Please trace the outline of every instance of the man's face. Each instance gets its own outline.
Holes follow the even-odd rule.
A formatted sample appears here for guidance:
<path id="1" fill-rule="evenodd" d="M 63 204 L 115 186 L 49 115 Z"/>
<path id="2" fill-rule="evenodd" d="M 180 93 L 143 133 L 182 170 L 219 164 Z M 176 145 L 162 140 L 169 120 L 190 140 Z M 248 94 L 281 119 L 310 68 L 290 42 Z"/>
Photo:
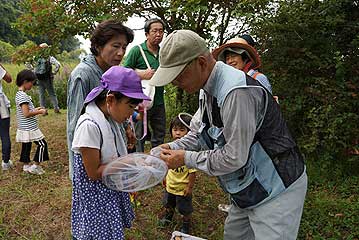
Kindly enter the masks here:
<path id="1" fill-rule="evenodd" d="M 187 64 L 185 68 L 182 71 L 172 82 L 172 84 L 184 90 L 189 93 L 194 93 L 201 89 L 203 85 L 203 67 L 198 59 L 198 57 Z"/>
<path id="2" fill-rule="evenodd" d="M 157 22 L 150 24 L 150 28 L 148 33 L 146 33 L 146 37 L 148 42 L 153 45 L 159 45 L 163 38 L 164 32 L 163 26 L 161 23 Z"/>

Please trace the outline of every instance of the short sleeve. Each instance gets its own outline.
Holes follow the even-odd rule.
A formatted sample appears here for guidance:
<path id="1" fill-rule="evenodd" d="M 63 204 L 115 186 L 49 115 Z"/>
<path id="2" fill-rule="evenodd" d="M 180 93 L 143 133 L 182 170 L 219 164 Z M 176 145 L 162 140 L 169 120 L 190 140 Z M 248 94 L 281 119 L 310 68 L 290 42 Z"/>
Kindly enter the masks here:
<path id="1" fill-rule="evenodd" d="M 2 77 L 4 77 L 6 73 L 5 69 L 0 66 L 0 80 L 4 78 Z"/>
<path id="2" fill-rule="evenodd" d="M 31 100 L 28 95 L 24 92 L 22 91 L 18 91 L 16 94 L 15 100 L 17 105 L 21 106 L 21 104 L 28 103 L 32 102 L 31 101 Z"/>
<path id="3" fill-rule="evenodd" d="M 134 46 L 129 52 L 127 56 L 126 57 L 125 61 L 123 65 L 124 67 L 131 68 L 133 69 L 138 68 L 137 65 L 137 59 L 139 55 L 139 50 L 138 46 Z"/>
<path id="4" fill-rule="evenodd" d="M 72 149 L 75 153 L 79 153 L 80 148 L 83 147 L 93 148 L 97 149 L 101 149 L 101 133 L 98 127 L 95 123 L 90 120 L 83 120 L 83 122 L 79 125 L 75 131 L 73 140 L 72 145 Z M 80 123 L 81 119 L 80 117 L 79 121 Z"/>

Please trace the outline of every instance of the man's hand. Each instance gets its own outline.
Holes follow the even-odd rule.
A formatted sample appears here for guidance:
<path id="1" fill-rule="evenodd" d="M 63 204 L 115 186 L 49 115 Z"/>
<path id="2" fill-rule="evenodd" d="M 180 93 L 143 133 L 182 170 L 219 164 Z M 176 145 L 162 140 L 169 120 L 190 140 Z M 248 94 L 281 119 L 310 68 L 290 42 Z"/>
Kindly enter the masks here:
<path id="1" fill-rule="evenodd" d="M 141 80 L 147 80 L 151 79 L 155 72 L 155 70 L 153 69 L 149 69 L 143 70 L 137 69 L 135 70 L 138 75 L 139 76 Z"/>
<path id="2" fill-rule="evenodd" d="M 171 149 L 169 145 L 170 144 L 168 144 L 166 143 L 162 144 L 156 147 L 159 147 L 163 149 L 169 149 L 167 150 Z"/>
<path id="3" fill-rule="evenodd" d="M 160 158 L 165 161 L 169 169 L 175 169 L 184 165 L 184 159 L 185 151 L 183 150 L 173 150 L 163 149 L 160 155 Z"/>
<path id="4" fill-rule="evenodd" d="M 150 155 L 157 156 L 155 157 L 160 157 L 161 154 L 163 149 L 170 149 L 169 145 L 167 144 L 163 144 L 158 146 L 157 146 L 151 149 L 150 151 Z"/>

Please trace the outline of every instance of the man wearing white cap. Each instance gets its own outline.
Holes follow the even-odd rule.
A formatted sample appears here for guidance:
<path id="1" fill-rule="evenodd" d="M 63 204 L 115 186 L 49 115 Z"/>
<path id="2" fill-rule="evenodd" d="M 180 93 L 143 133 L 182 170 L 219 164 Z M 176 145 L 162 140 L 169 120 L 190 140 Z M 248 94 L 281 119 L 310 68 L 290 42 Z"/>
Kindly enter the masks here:
<path id="1" fill-rule="evenodd" d="M 185 137 L 170 143 L 161 145 L 162 149 L 161 157 L 171 169 L 185 165 L 190 168 L 195 168 L 213 176 L 217 176 L 223 190 L 230 194 L 232 203 L 224 228 L 224 240 L 251 239 L 296 239 L 300 223 L 307 186 L 307 178 L 304 161 L 280 111 L 279 106 L 273 99 L 270 93 L 256 81 L 241 71 L 215 60 L 209 51 L 204 40 L 194 32 L 187 30 L 176 30 L 166 38 L 160 51 L 160 66 L 149 83 L 158 86 L 162 86 L 171 82 L 175 85 L 191 93 L 204 89 L 204 97 L 200 103 L 200 127 L 192 129 Z"/>

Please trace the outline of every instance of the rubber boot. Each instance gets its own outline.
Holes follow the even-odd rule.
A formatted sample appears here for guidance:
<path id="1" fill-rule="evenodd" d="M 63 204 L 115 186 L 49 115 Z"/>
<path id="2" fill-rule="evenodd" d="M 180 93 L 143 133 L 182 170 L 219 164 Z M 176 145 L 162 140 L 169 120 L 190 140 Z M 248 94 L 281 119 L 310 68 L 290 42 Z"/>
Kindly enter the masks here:
<path id="1" fill-rule="evenodd" d="M 180 231 L 183 233 L 188 234 L 190 234 L 190 225 L 191 225 L 190 221 L 183 221 L 183 223 Z"/>
<path id="2" fill-rule="evenodd" d="M 173 216 L 174 214 L 174 210 L 169 208 L 166 208 L 165 214 L 163 218 L 160 219 L 159 224 L 159 225 L 165 227 L 163 226 L 168 226 L 172 221 Z"/>

